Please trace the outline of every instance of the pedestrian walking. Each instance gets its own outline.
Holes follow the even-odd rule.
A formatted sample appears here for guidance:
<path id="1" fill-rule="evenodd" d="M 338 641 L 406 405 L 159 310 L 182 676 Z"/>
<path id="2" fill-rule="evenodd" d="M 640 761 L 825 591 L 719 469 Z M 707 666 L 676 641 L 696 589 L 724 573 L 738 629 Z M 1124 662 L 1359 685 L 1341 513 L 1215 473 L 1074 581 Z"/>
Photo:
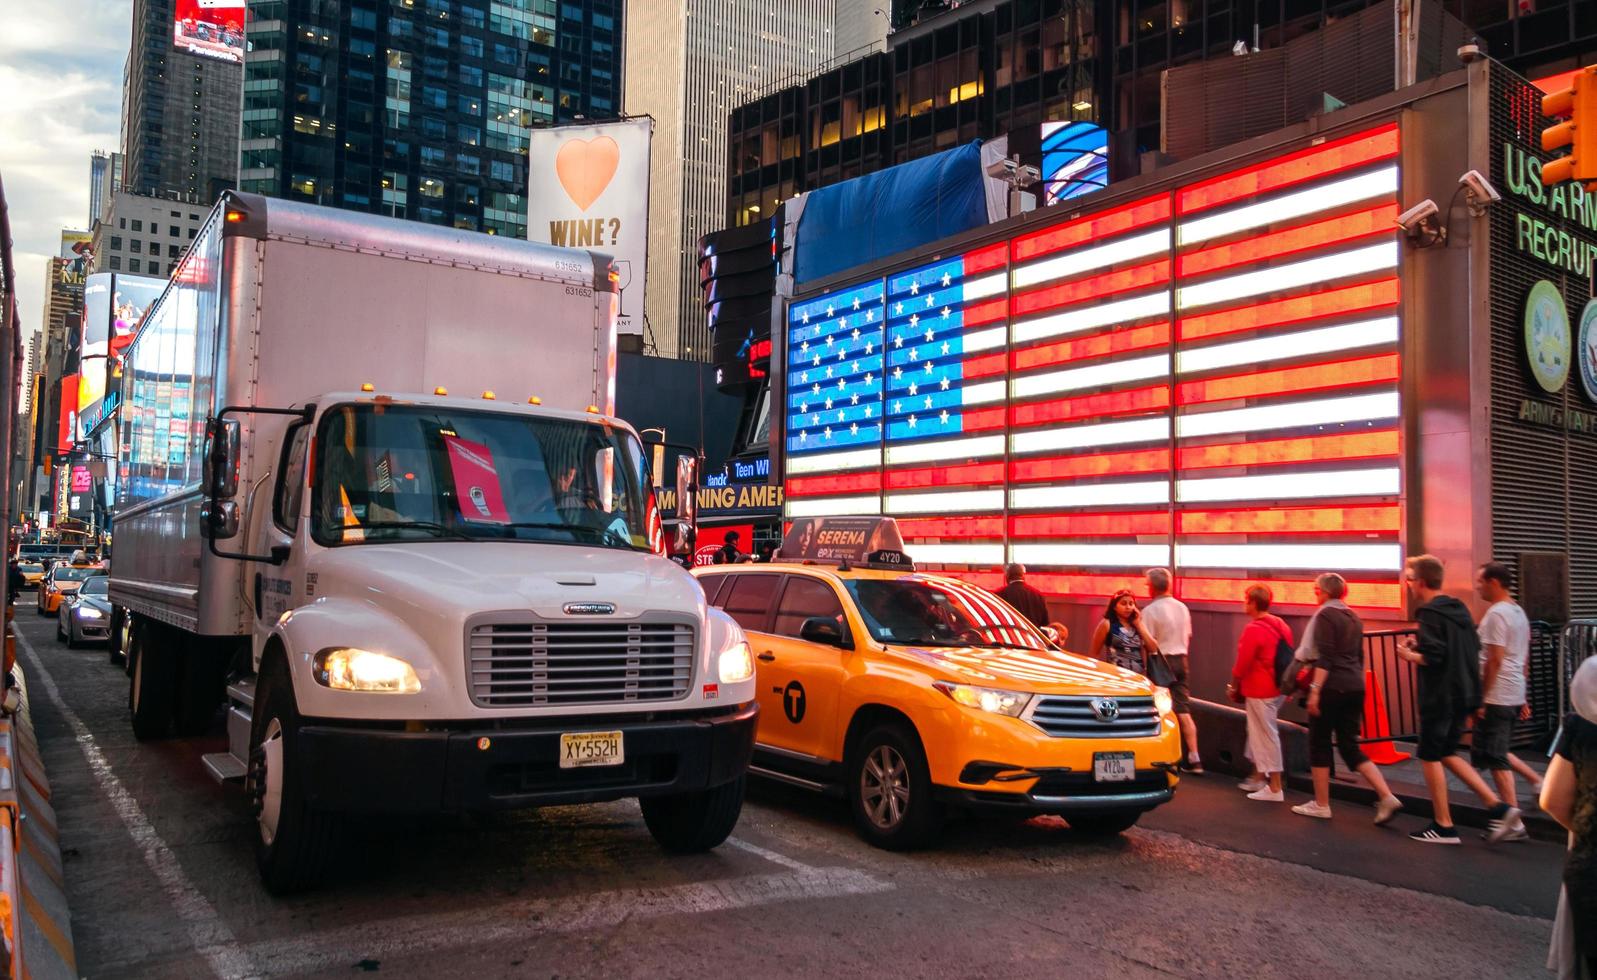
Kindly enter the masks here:
<path id="1" fill-rule="evenodd" d="M 1419 606 L 1416 613 L 1419 634 L 1397 649 L 1398 656 L 1418 665 L 1420 729 L 1418 754 L 1432 801 L 1434 817 L 1429 825 L 1409 835 L 1412 839 L 1425 843 L 1457 845 L 1461 841 L 1451 818 L 1447 781 L 1449 771 L 1471 789 L 1488 808 L 1488 840 L 1495 843 L 1505 838 L 1519 824 L 1520 810 L 1502 801 L 1473 768 L 1457 755 L 1464 727 L 1481 705 L 1480 640 L 1467 607 L 1459 599 L 1443 593 L 1444 570 L 1442 562 L 1429 554 L 1409 558 L 1405 565 L 1404 582 Z"/>
<path id="2" fill-rule="evenodd" d="M 1547 967 L 1557 973 L 1559 980 L 1597 980 L 1597 657 L 1587 657 L 1576 670 L 1570 686 L 1572 713 L 1565 717 L 1540 794 L 1540 807 L 1569 832 L 1563 880 Z"/>
<path id="3" fill-rule="evenodd" d="M 1187 606 L 1170 594 L 1172 576 L 1167 568 L 1151 568 L 1145 576 L 1152 598 L 1142 612 L 1146 627 L 1171 674 L 1169 678 L 1159 678 L 1157 668 L 1149 674 L 1169 690 L 1174 710 L 1181 729 L 1186 752 L 1182 768 L 1197 774 L 1203 773 L 1196 726 L 1191 710 L 1188 655 L 1192 629 L 1191 615 Z"/>
<path id="4" fill-rule="evenodd" d="M 1284 802 L 1282 783 L 1283 762 L 1278 726 L 1278 713 L 1284 699 L 1280 692 L 1275 671 L 1276 653 L 1281 643 L 1293 644 L 1292 630 L 1284 621 L 1269 612 L 1273 599 L 1273 592 L 1266 585 L 1254 584 L 1244 594 L 1244 610 L 1250 620 L 1239 639 L 1237 657 L 1232 673 L 1232 689 L 1245 706 L 1247 729 L 1247 755 L 1253 766 L 1251 775 L 1238 787 L 1249 794 L 1250 799 L 1269 802 Z"/>
<path id="5" fill-rule="evenodd" d="M 1139 674 L 1147 674 L 1146 657 L 1158 649 L 1145 627 L 1133 593 L 1129 590 L 1122 590 L 1115 593 L 1108 602 L 1104 616 L 1095 629 L 1088 651 L 1089 656 L 1103 660 Z"/>
<path id="6" fill-rule="evenodd" d="M 746 561 L 748 557 L 738 548 L 739 533 L 735 530 L 726 532 L 722 547 L 715 552 L 712 560 L 714 564 L 734 564 Z"/>
<path id="7" fill-rule="evenodd" d="M 1006 564 L 1004 572 L 1007 585 L 995 594 L 1024 615 L 1034 626 L 1042 627 L 1048 625 L 1049 619 L 1046 601 L 1043 593 L 1024 581 L 1026 571 L 1024 565 L 1017 563 Z"/>
<path id="8" fill-rule="evenodd" d="M 1478 595 L 1491 604 L 1476 628 L 1482 645 L 1482 675 L 1483 703 L 1475 715 L 1471 755 L 1474 768 L 1490 771 L 1498 796 L 1511 807 L 1518 807 L 1514 772 L 1528 773 L 1533 790 L 1540 789 L 1541 777 L 1510 751 L 1515 722 L 1530 717 L 1527 693 L 1531 628 L 1524 611 L 1511 597 L 1512 573 L 1502 564 L 1490 562 L 1478 568 L 1474 584 Z M 1526 840 L 1528 835 L 1521 820 L 1509 832 L 1504 840 Z"/>
<path id="9" fill-rule="evenodd" d="M 1345 602 L 1346 584 L 1341 575 L 1326 572 L 1317 578 L 1313 588 L 1319 607 L 1305 629 L 1305 640 L 1298 654 L 1314 663 L 1306 706 L 1309 716 L 1310 765 L 1315 800 L 1292 807 L 1296 814 L 1319 819 L 1331 819 L 1329 783 L 1333 735 L 1345 765 L 1363 776 L 1377 794 L 1375 825 L 1387 824 L 1403 806 L 1375 765 L 1363 752 L 1358 742 L 1365 697 L 1362 620 Z"/>

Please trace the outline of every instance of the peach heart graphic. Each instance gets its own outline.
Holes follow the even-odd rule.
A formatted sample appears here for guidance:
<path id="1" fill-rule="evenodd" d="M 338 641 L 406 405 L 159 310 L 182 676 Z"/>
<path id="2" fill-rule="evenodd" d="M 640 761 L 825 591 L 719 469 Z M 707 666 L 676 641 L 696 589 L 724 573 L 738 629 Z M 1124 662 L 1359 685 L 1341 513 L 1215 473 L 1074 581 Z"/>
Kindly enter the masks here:
<path id="1" fill-rule="evenodd" d="M 619 161 L 619 145 L 609 136 L 600 136 L 591 140 L 571 139 L 562 144 L 556 155 L 556 170 L 559 181 L 572 201 L 585 212 L 606 189 L 616 173 Z"/>

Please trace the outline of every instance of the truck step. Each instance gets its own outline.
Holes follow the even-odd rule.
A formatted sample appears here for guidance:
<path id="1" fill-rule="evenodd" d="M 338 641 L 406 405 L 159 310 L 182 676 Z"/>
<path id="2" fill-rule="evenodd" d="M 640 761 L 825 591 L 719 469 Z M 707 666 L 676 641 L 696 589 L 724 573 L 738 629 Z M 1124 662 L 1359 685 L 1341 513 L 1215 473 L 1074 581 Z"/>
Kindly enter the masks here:
<path id="1" fill-rule="evenodd" d="M 222 752 L 203 755 L 201 761 L 208 774 L 219 783 L 223 784 L 240 781 L 246 776 L 247 766 L 231 753 Z"/>
<path id="2" fill-rule="evenodd" d="M 227 696 L 233 702 L 241 704 L 247 708 L 252 708 L 255 695 L 255 677 L 247 677 L 238 679 L 228 684 L 227 689 Z"/>

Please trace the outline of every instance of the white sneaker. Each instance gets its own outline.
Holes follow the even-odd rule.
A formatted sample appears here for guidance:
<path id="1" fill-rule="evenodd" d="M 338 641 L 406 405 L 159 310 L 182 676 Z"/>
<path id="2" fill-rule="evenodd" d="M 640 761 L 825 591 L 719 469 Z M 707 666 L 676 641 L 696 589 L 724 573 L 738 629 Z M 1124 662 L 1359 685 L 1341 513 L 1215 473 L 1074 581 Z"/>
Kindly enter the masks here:
<path id="1" fill-rule="evenodd" d="M 1266 786 L 1248 794 L 1248 798 L 1252 800 L 1271 802 L 1284 802 L 1284 792 L 1279 790 L 1273 791 Z"/>
<path id="2" fill-rule="evenodd" d="M 1237 788 L 1242 791 L 1248 793 L 1255 792 L 1265 787 L 1267 783 L 1263 781 L 1248 779 L 1238 784 Z"/>
<path id="3" fill-rule="evenodd" d="M 1390 822 L 1393 818 L 1403 807 L 1402 801 L 1393 795 L 1377 802 L 1374 824 L 1378 826 L 1383 826 Z"/>
<path id="4" fill-rule="evenodd" d="M 1320 819 L 1332 819 L 1332 810 L 1330 806 L 1323 806 L 1312 800 L 1305 803 L 1293 806 L 1292 809 L 1294 813 L 1305 816 Z"/>

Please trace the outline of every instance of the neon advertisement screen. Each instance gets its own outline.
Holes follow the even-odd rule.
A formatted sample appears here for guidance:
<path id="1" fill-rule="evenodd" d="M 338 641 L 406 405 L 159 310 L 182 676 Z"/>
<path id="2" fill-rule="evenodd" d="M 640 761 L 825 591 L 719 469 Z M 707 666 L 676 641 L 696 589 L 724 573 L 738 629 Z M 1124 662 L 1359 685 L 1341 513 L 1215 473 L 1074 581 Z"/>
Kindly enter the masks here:
<path id="1" fill-rule="evenodd" d="M 1166 564 L 1177 572 L 1177 593 L 1190 600 L 1236 604 L 1251 581 L 1271 582 L 1284 603 L 1306 602 L 1315 572 L 1341 571 L 1365 608 L 1402 609 L 1402 364 L 1398 232 L 1399 132 L 1393 123 L 1335 138 L 1184 184 L 1033 226 L 1016 236 L 796 300 L 789 307 L 786 334 L 785 484 L 787 517 L 888 514 L 898 519 L 911 559 L 979 583 L 999 585 L 997 569 L 1008 560 L 1026 563 L 1033 583 L 1056 595 L 1099 598 L 1121 586 L 1140 590 L 1143 569 Z"/>
<path id="2" fill-rule="evenodd" d="M 225 61 L 242 65 L 245 51 L 244 26 L 246 13 L 244 0 L 175 0 L 173 30 L 173 43 L 177 50 L 202 57 Z"/>

